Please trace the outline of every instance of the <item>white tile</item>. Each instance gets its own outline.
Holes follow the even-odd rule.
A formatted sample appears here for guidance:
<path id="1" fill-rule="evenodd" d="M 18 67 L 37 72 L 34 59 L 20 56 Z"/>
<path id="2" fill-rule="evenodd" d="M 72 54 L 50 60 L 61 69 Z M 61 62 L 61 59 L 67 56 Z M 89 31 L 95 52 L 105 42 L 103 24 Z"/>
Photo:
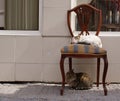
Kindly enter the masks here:
<path id="1" fill-rule="evenodd" d="M 1 63 L 0 66 L 0 81 L 15 81 L 15 74 L 14 76 L 15 70 L 15 65 L 10 63 L 6 63 L 5 65 L 5 63 Z"/>
<path id="2" fill-rule="evenodd" d="M 63 46 L 67 44 L 69 44 L 69 40 L 71 39 L 67 38 L 61 37 L 59 39 L 58 37 L 48 38 L 47 37 L 43 39 L 43 63 L 59 63 L 60 59 L 61 53 L 60 51 Z"/>
<path id="3" fill-rule="evenodd" d="M 40 37 L 17 37 L 16 40 L 16 49 L 15 58 L 17 63 L 42 63 L 42 38 Z"/>
<path id="4" fill-rule="evenodd" d="M 56 8 L 60 7 L 66 9 L 67 9 L 71 6 L 70 5 L 71 0 L 43 0 L 44 4 L 44 7 L 56 7 Z"/>
<path id="5" fill-rule="evenodd" d="M 119 51 L 120 53 L 120 47 L 118 46 L 120 42 L 120 37 L 102 37 L 103 47 L 104 48 L 107 50 L 108 60 L 108 62 L 113 63 L 119 63 L 120 56 Z"/>
<path id="6" fill-rule="evenodd" d="M 43 21 L 44 19 L 43 30 L 43 36 L 70 36 L 70 34 L 68 30 L 67 23 L 67 18 L 66 14 L 67 16 L 67 11 L 61 8 L 55 8 L 57 9 L 51 8 L 44 8 L 44 16 L 42 17 L 44 17 Z"/>
<path id="7" fill-rule="evenodd" d="M 108 71 L 107 80 L 110 82 L 120 82 L 120 77 L 119 79 L 120 75 L 120 64 L 115 63 L 111 64 L 111 62 L 108 67 Z"/>
<path id="8" fill-rule="evenodd" d="M 41 75 L 42 71 L 43 73 L 43 69 L 44 69 L 42 64 L 16 64 L 16 72 L 15 73 L 16 81 L 41 81 L 41 77 L 42 79 Z"/>
<path id="9" fill-rule="evenodd" d="M 73 64 L 80 64 L 93 63 L 97 63 L 97 59 L 89 58 L 73 58 L 72 60 Z"/>
<path id="10" fill-rule="evenodd" d="M 42 78 L 43 76 L 42 81 L 49 82 L 61 82 L 61 74 L 59 64 L 44 64 L 43 69 L 44 67 L 44 71 L 42 73 Z"/>
<path id="11" fill-rule="evenodd" d="M 61 82 L 62 80 L 62 78 L 60 69 L 60 65 L 58 64 L 44 64 L 43 67 L 44 69 L 42 73 L 42 81 L 47 82 Z M 82 64 L 80 65 L 73 65 L 73 69 L 75 73 L 84 72 L 89 74 L 87 75 L 91 75 L 89 76 L 94 80 L 92 81 L 96 82 L 96 69 L 97 69 L 95 64 Z M 103 68 L 101 65 L 100 72 L 100 83 L 102 79 Z M 64 65 L 65 73 L 66 75 L 66 71 L 67 73 L 69 69 L 68 64 L 66 64 Z M 106 81 L 108 81 L 107 79 Z"/>
<path id="12" fill-rule="evenodd" d="M 15 38 L 14 37 L 4 36 L 0 36 L 0 62 L 14 62 L 14 51 L 15 53 L 14 49 L 15 43 Z"/>
<path id="13" fill-rule="evenodd" d="M 87 4 L 91 2 L 93 0 L 77 0 L 77 5 L 82 4 Z"/>

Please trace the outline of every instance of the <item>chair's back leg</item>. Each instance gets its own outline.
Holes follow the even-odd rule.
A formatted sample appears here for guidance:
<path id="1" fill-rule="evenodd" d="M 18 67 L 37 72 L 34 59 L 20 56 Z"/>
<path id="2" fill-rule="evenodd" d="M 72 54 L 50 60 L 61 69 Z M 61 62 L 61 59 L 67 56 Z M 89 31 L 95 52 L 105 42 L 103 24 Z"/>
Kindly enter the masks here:
<path id="1" fill-rule="evenodd" d="M 69 71 L 72 71 L 72 58 L 69 58 Z"/>
<path id="2" fill-rule="evenodd" d="M 97 58 L 97 87 L 99 87 L 99 83 L 100 71 L 100 58 Z"/>

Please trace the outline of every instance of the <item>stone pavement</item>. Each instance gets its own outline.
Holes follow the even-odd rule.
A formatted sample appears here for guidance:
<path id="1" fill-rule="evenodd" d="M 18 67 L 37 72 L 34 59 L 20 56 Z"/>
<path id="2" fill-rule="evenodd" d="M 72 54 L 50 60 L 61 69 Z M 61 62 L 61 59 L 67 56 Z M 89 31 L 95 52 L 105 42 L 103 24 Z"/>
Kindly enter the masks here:
<path id="1" fill-rule="evenodd" d="M 88 90 L 72 90 L 67 87 L 66 86 L 64 96 L 60 96 L 60 89 L 61 85 L 57 84 L 53 84 L 35 83 L 17 84 L 8 84 L 4 83 L 6 84 L 0 84 L 0 101 L 120 101 L 120 84 L 111 84 L 107 86 L 108 90 L 108 95 L 106 96 L 104 96 L 102 85 L 101 84 L 99 88 L 97 88 L 95 84 L 92 89 Z"/>

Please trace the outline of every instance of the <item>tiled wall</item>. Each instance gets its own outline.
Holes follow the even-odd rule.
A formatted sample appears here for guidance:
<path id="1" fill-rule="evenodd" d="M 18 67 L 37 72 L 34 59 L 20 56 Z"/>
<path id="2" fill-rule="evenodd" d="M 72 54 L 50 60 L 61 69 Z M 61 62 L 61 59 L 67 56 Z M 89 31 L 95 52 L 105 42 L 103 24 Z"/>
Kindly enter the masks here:
<path id="1" fill-rule="evenodd" d="M 66 16 L 66 12 L 70 7 L 70 1 L 72 0 L 43 0 L 44 4 L 44 18 L 43 31 L 44 31 L 43 35 L 46 36 L 63 36 L 68 35 L 68 32 L 66 18 L 67 18 Z"/>
<path id="2" fill-rule="evenodd" d="M 66 19 L 66 13 L 67 9 L 70 9 L 70 0 L 43 0 L 43 31 L 42 36 L 0 36 L 0 81 L 31 81 L 60 82 L 61 80 L 61 75 L 59 67 L 60 53 L 60 48 L 64 45 L 68 44 L 70 42 L 69 33 L 67 26 Z M 118 45 L 120 42 L 120 36 L 114 37 L 102 36 L 103 46 L 104 47 L 108 50 L 109 66 L 109 72 L 108 70 L 107 80 L 111 82 L 120 82 L 119 75 L 120 77 L 120 65 L 119 58 L 120 60 L 120 55 L 119 53 L 120 49 Z M 75 71 L 84 71 L 90 74 L 94 79 L 95 81 L 96 70 L 95 65 L 96 67 L 95 61 L 94 59 L 85 61 L 81 59 L 77 61 L 75 58 L 74 62 L 74 66 L 73 66 Z M 66 59 L 65 69 L 68 70 L 68 65 Z M 102 61 L 101 66 L 103 66 L 103 62 Z M 101 75 L 102 73 L 102 68 L 101 70 Z"/>

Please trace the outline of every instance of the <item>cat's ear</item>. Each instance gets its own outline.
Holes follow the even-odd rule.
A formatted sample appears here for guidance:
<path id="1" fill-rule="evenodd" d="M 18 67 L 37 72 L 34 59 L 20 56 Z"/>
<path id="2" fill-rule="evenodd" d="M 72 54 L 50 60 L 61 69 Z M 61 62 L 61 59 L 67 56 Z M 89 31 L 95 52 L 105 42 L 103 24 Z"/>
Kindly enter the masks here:
<path id="1" fill-rule="evenodd" d="M 69 71 L 72 73 L 74 73 L 74 69 L 73 69 Z"/>

